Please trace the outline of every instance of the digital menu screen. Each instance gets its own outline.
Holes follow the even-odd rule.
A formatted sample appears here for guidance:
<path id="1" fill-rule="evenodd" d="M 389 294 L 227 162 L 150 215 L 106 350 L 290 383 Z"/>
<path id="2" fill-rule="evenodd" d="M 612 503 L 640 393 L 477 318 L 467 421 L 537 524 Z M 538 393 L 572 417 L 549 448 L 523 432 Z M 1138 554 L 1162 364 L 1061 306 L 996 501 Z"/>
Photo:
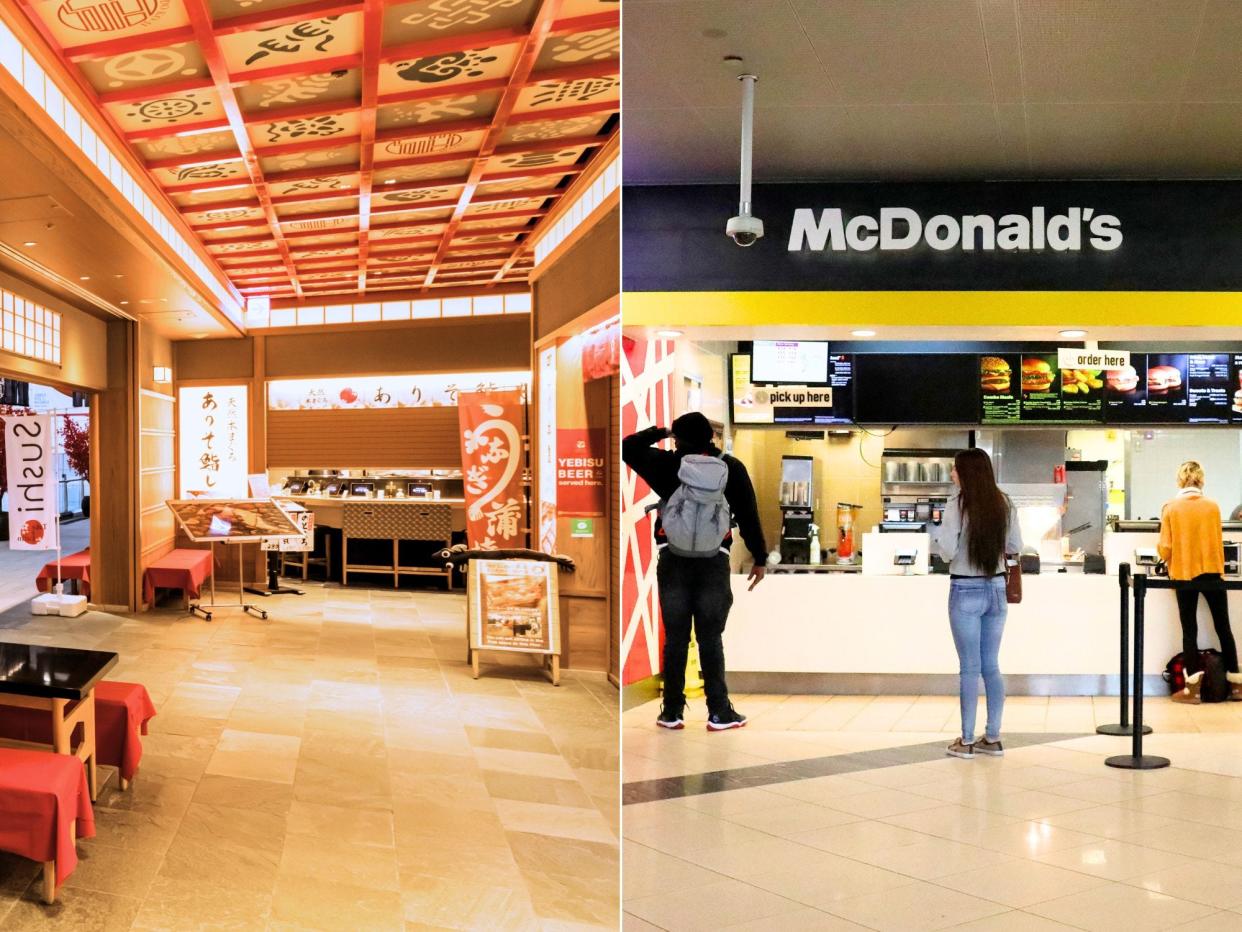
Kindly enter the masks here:
<path id="1" fill-rule="evenodd" d="M 855 358 L 856 383 L 855 418 L 859 423 L 892 425 L 905 424 L 974 424 L 978 417 L 978 385 L 975 368 L 975 357 L 968 355 L 886 354 L 857 354 Z"/>
<path id="2" fill-rule="evenodd" d="M 1131 354 L 1131 366 L 1106 372 L 1106 418 L 1113 423 L 1227 423 L 1230 419 L 1233 395 L 1238 386 L 1229 355 L 1208 353 L 1178 354 Z"/>
<path id="3" fill-rule="evenodd" d="M 752 376 L 751 357 L 746 354 L 735 354 L 731 359 L 732 423 L 739 425 L 824 425 L 852 423 L 853 418 L 853 356 L 837 355 L 828 358 L 826 378 L 817 384 L 801 384 L 761 382 Z"/>
<path id="4" fill-rule="evenodd" d="M 978 380 L 982 423 L 998 425 L 1010 424 L 1098 422 L 1102 419 L 1104 396 L 1104 374 L 1101 370 L 1059 369 L 1057 353 L 989 354 L 978 358 Z"/>
<path id="5" fill-rule="evenodd" d="M 752 377 L 757 383 L 817 385 L 827 383 L 831 376 L 828 342 L 822 341 L 770 340 L 754 340 L 752 350 Z"/>

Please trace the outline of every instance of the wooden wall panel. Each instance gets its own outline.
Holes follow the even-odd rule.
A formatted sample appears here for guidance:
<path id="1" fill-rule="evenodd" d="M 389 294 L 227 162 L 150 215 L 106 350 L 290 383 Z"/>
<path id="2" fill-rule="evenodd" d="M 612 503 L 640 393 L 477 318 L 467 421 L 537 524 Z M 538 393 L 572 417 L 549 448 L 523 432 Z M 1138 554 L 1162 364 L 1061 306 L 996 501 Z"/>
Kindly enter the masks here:
<path id="1" fill-rule="evenodd" d="M 158 432 L 170 435 L 175 431 L 174 414 L 174 406 L 171 396 L 144 391 L 140 397 L 140 421 L 141 429 L 145 432 Z"/>
<path id="2" fill-rule="evenodd" d="M 454 372 L 528 369 L 530 365 L 529 317 L 525 314 L 474 319 L 405 322 L 375 329 L 361 327 L 334 332 L 270 333 L 265 337 L 266 378 Z"/>
<path id="3" fill-rule="evenodd" d="M 175 403 L 173 397 L 156 390 L 142 389 L 139 398 L 139 453 L 140 567 L 143 571 L 154 560 L 165 554 L 175 546 L 176 529 L 174 519 L 164 503 L 175 496 Z M 147 359 L 157 358 L 164 350 L 157 340 L 155 350 L 146 352 Z M 144 329 L 141 335 L 144 341 L 148 335 Z"/>
<path id="4" fill-rule="evenodd" d="M 174 455 L 174 436 L 147 434 L 140 437 L 140 452 L 141 461 L 145 463 L 158 463 L 163 462 L 172 463 Z"/>
<path id="5" fill-rule="evenodd" d="M 268 411 L 267 416 L 267 468 L 313 468 L 320 467 L 363 468 L 460 468 L 461 462 L 457 407 L 438 407 L 378 410 L 338 411 Z"/>
<path id="6" fill-rule="evenodd" d="M 576 670 L 607 671 L 609 653 L 608 600 L 598 598 L 570 598 L 560 600 L 564 615 L 562 631 L 565 639 L 562 657 L 568 656 L 571 668 Z"/>
<path id="7" fill-rule="evenodd" d="M 170 466 L 166 468 L 143 468 L 141 476 L 140 505 L 144 510 L 156 506 L 166 509 L 165 501 L 175 497 L 175 470 Z"/>
<path id="8" fill-rule="evenodd" d="M 563 256 L 554 262 L 536 278 L 533 288 L 534 334 L 538 341 L 618 294 L 620 287 L 620 211 L 618 207 L 607 214 Z"/>
<path id="9" fill-rule="evenodd" d="M 620 682 L 620 594 L 621 590 L 620 567 L 620 450 L 621 428 L 620 403 L 620 379 L 618 374 L 609 378 L 609 460 L 608 503 L 609 513 L 608 530 L 610 546 L 609 551 L 609 659 L 608 668 L 610 677 L 617 686 Z"/>

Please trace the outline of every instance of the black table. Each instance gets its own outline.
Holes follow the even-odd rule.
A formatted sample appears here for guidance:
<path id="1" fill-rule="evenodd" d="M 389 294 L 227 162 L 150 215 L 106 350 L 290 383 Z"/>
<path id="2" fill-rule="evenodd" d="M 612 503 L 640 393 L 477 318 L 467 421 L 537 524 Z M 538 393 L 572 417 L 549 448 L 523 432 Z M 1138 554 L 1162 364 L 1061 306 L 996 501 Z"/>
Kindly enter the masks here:
<path id="1" fill-rule="evenodd" d="M 56 753 L 78 756 L 86 767 L 92 801 L 97 797 L 97 780 L 94 690 L 97 684 L 118 662 L 118 655 L 111 652 L 0 642 L 0 718 L 4 707 L 49 711 L 52 718 L 52 750 Z M 0 743 L 8 745 L 46 747 L 38 743 L 0 738 Z M 72 744 L 73 734 L 79 724 L 83 726 L 83 738 L 75 749 Z"/>

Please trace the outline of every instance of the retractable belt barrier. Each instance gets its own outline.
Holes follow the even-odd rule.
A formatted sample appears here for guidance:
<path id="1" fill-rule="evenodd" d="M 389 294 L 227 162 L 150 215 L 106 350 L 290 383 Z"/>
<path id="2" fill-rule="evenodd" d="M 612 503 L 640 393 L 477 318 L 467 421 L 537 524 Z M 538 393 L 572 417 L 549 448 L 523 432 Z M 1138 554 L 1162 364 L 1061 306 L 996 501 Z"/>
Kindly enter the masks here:
<path id="1" fill-rule="evenodd" d="M 1142 754 L 1143 722 L 1143 692 L 1142 683 L 1145 610 L 1145 597 L 1148 589 L 1174 589 L 1178 586 L 1175 581 L 1165 578 L 1151 577 L 1145 574 L 1135 574 L 1132 579 L 1134 607 L 1134 656 L 1133 660 L 1134 680 L 1133 692 L 1134 724 L 1132 735 L 1132 754 L 1109 757 L 1105 763 L 1112 767 L 1143 770 L 1163 768 L 1170 765 L 1170 759 L 1163 757 Z M 1219 591 L 1242 590 L 1242 581 L 1226 581 L 1222 579 L 1195 583 L 1196 591 Z"/>
<path id="2" fill-rule="evenodd" d="M 1130 685 L 1129 681 L 1130 657 L 1130 593 L 1132 576 L 1130 564 L 1121 562 L 1118 572 L 1118 577 L 1120 596 L 1120 666 L 1119 683 L 1120 717 L 1119 723 L 1098 726 L 1096 730 L 1098 734 L 1114 736 L 1129 736 L 1133 734 L 1133 727 L 1130 721 Z M 1143 726 L 1143 734 L 1150 734 L 1152 730 L 1149 726 Z"/>

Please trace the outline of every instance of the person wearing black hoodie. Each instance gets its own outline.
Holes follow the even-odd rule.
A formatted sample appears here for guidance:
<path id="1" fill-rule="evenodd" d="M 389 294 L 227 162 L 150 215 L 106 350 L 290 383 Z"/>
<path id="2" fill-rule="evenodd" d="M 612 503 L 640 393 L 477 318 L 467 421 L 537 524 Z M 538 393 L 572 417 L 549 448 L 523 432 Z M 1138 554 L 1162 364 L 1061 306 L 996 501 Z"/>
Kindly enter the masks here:
<path id="1" fill-rule="evenodd" d="M 745 726 L 746 717 L 736 712 L 728 698 L 722 636 L 733 599 L 730 580 L 729 550 L 733 540 L 732 529 L 721 542 L 719 554 L 710 558 L 684 557 L 669 551 L 659 519 L 654 530 L 657 552 L 657 580 L 665 638 L 663 656 L 664 688 L 662 709 L 656 723 L 663 728 L 684 728 L 685 673 L 692 626 L 698 641 L 700 662 L 709 714 L 707 729 L 717 731 Z M 732 518 L 755 562 L 748 576 L 751 590 L 764 576 L 768 551 L 759 518 L 755 492 L 744 464 L 713 445 L 713 427 L 704 415 L 692 411 L 674 420 L 670 428 L 655 426 L 626 437 L 622 443 L 622 460 L 643 479 L 664 502 L 682 485 L 677 475 L 684 455 L 720 456 L 728 470 L 724 493 Z M 659 449 L 653 445 L 671 436 L 675 442 L 675 452 Z"/>

